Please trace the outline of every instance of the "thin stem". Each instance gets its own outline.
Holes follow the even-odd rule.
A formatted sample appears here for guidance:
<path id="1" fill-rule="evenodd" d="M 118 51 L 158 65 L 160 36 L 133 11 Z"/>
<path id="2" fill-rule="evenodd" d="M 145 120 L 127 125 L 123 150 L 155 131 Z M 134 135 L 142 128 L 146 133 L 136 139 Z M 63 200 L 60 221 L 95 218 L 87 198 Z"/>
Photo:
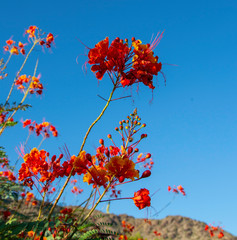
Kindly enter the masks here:
<path id="1" fill-rule="evenodd" d="M 94 126 L 100 119 L 103 115 L 105 111 L 109 105 L 110 103 L 115 90 L 116 90 L 118 81 L 118 78 L 116 82 L 117 83 L 115 83 L 112 91 L 106 104 L 102 111 L 95 121 L 92 123 L 88 129 L 88 131 L 87 131 L 85 136 L 83 140 L 83 142 L 80 149 L 79 153 L 83 150 L 85 143 L 89 134 L 91 130 Z"/>
<path id="2" fill-rule="evenodd" d="M 118 81 L 120 79 L 117 79 L 116 83 L 115 83 L 111 93 L 110 94 L 109 98 L 107 102 L 99 116 L 96 119 L 90 126 L 87 131 L 83 140 L 80 150 L 78 154 L 79 155 L 84 147 L 86 141 L 89 134 L 91 130 L 94 126 L 100 119 L 103 115 L 105 111 L 109 105 L 110 103 L 115 90 L 116 90 Z M 74 170 L 74 167 L 73 167 L 63 186 L 51 209 L 50 210 L 48 217 L 48 220 L 50 220 L 52 213 L 65 189 L 71 177 Z"/>
<path id="3" fill-rule="evenodd" d="M 97 206 L 101 201 L 101 200 L 104 196 L 105 194 L 108 190 L 111 185 L 111 184 L 113 180 L 114 176 L 113 176 L 110 181 L 108 185 L 107 186 L 104 191 L 99 198 L 96 203 L 89 212 L 85 218 L 80 224 L 81 225 L 83 225 L 91 215 Z M 76 232 L 78 230 L 75 228 L 71 235 L 72 236 L 66 236 L 65 240 L 67 239 L 71 239 Z"/>
<path id="4" fill-rule="evenodd" d="M 28 135 L 26 140 L 23 146 L 23 152 L 25 148 L 27 143 L 28 143 L 28 140 L 29 140 L 31 133 L 29 132 L 28 136 Z M 14 165 L 14 170 L 20 158 L 22 156 L 19 154 L 19 155 Z M 20 152 L 19 152 L 20 153 Z"/>
<path id="5" fill-rule="evenodd" d="M 43 142 L 46 138 L 43 136 L 43 137 L 37 148 L 39 149 Z"/>
<path id="6" fill-rule="evenodd" d="M 28 94 L 31 87 L 31 84 L 33 80 L 31 78 L 31 82 L 30 82 L 28 87 L 21 101 L 18 105 L 19 106 L 21 106 L 25 100 Z M 18 107 L 11 115 L 5 122 L 3 126 L 0 131 L 0 137 L 1 135 L 5 129 L 8 121 L 14 116 L 18 109 Z M 38 65 L 38 59 L 37 59 L 34 71 L 34 73 L 33 77 L 35 76 Z"/>
<path id="7" fill-rule="evenodd" d="M 6 67 L 11 58 L 12 54 L 11 52 L 6 62 L 2 68 L 0 69 L 0 73 L 4 71 L 5 68 L 6 70 Z"/>
<path id="8" fill-rule="evenodd" d="M 13 88 L 17 79 L 24 67 L 29 57 L 29 56 L 35 47 L 38 42 L 38 40 L 35 40 L 25 59 L 22 65 L 15 78 L 10 90 L 6 100 L 5 105 L 7 104 L 13 90 Z"/>
<path id="9" fill-rule="evenodd" d="M 111 202 L 110 201 L 118 200 L 122 200 L 133 199 L 130 197 L 126 197 L 128 198 L 118 198 L 105 200 L 100 201 L 101 203 L 104 202 L 109 202 L 107 201 Z"/>
<path id="10" fill-rule="evenodd" d="M 44 192 L 42 201 L 40 207 L 38 216 L 37 221 L 41 220 L 40 219 L 41 213 L 42 215 L 42 211 L 44 204 L 44 202 L 46 194 L 46 189 Z"/>

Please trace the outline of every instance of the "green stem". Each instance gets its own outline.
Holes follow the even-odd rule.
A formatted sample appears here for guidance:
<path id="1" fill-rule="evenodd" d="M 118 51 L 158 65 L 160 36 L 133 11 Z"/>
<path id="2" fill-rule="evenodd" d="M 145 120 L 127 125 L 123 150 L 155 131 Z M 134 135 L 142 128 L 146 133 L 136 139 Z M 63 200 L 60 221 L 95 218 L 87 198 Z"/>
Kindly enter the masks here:
<path id="1" fill-rule="evenodd" d="M 3 68 L 0 69 L 0 73 L 4 71 L 5 68 L 6 70 L 6 67 L 11 58 L 12 54 L 11 52 L 6 62 L 3 67 Z"/>
<path id="2" fill-rule="evenodd" d="M 105 111 L 108 107 L 110 103 L 115 90 L 116 90 L 119 79 L 117 79 L 116 83 L 115 83 L 113 88 L 111 92 L 108 100 L 106 104 L 100 114 L 96 119 L 90 126 L 87 131 L 82 143 L 80 150 L 78 154 L 78 156 L 83 149 L 88 136 L 91 130 L 94 126 L 100 119 L 103 115 Z M 48 217 L 48 220 L 50 220 L 52 213 L 65 189 L 72 175 L 74 168 L 75 167 L 73 167 L 63 186 L 51 209 L 50 210 Z"/>
<path id="3" fill-rule="evenodd" d="M 44 207 L 44 202 L 46 194 L 46 190 L 45 189 L 42 201 L 40 207 L 38 216 L 37 221 L 41 220 L 40 219 L 40 217 L 42 213 L 43 205 Z"/>
<path id="4" fill-rule="evenodd" d="M 93 206 L 89 212 L 86 216 L 84 220 L 79 224 L 82 225 L 84 224 L 94 211 L 99 203 L 100 203 L 102 198 L 103 198 L 105 194 L 108 190 L 111 185 L 111 184 L 113 180 L 114 176 L 113 176 L 109 183 L 102 194 L 101 195 L 94 206 Z M 71 239 L 76 232 L 77 230 L 77 229 L 76 227 L 70 236 L 69 235 L 65 237 L 65 240 L 70 239 Z"/>
<path id="5" fill-rule="evenodd" d="M 38 40 L 34 41 L 34 42 L 25 59 L 22 65 L 15 78 L 10 90 L 6 100 L 5 105 L 6 107 L 6 103 L 7 104 L 13 90 L 13 88 L 17 79 L 18 78 L 26 63 L 29 57 L 29 56 L 35 47 L 38 42 Z"/>

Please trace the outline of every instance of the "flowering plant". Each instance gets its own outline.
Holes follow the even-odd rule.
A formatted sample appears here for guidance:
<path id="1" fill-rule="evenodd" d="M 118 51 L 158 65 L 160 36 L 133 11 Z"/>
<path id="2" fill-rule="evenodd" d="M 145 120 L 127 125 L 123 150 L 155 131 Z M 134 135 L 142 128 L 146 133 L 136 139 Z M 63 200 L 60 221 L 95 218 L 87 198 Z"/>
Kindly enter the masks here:
<path id="1" fill-rule="evenodd" d="M 140 210 L 151 206 L 151 199 L 149 189 L 142 188 L 129 197 L 120 198 L 121 191 L 117 187 L 149 177 L 154 163 L 150 153 L 145 154 L 139 153 L 138 144 L 147 137 L 146 133 L 140 133 L 146 126 L 141 120 L 136 108 L 126 119 L 121 120 L 115 130 L 119 134 L 121 141 L 118 145 L 110 133 L 107 137 L 111 140 L 111 146 L 106 146 L 104 140 L 100 139 L 95 153 L 90 153 L 85 150 L 85 143 L 92 129 L 101 118 L 113 99 L 114 92 L 122 88 L 126 88 L 142 83 L 153 91 L 155 88 L 153 78 L 162 70 L 162 64 L 158 60 L 158 56 L 154 56 L 154 51 L 162 36 L 158 34 L 154 41 L 150 44 L 142 44 L 141 40 L 131 39 L 131 45 L 127 39 L 116 38 L 110 44 L 108 37 L 96 44 L 93 48 L 89 48 L 87 63 L 91 65 L 91 70 L 99 81 L 108 75 L 112 83 L 113 87 L 104 107 L 99 115 L 89 127 L 87 131 L 77 154 L 71 156 L 66 146 L 63 153 L 58 156 L 52 154 L 41 148 L 41 143 L 51 136 L 58 137 L 58 131 L 52 123 L 44 121 L 40 124 L 30 119 L 23 120 L 23 128 L 29 128 L 29 134 L 24 146 L 19 150 L 19 155 L 23 160 L 17 174 L 13 172 L 17 168 L 11 168 L 3 148 L 1 148 L 0 162 L 2 170 L 0 174 L 0 181 L 8 184 L 9 188 L 1 194 L 0 198 L 3 208 L 3 228 L 0 228 L 0 235 L 7 239 L 15 238 L 21 239 L 105 239 L 102 237 L 115 236 L 112 232 L 102 234 L 102 230 L 90 220 L 94 211 L 99 203 L 108 201 L 130 199 Z M 7 40 L 3 50 L 9 54 L 8 60 L 0 62 L 0 80 L 7 80 L 8 75 L 5 71 L 12 56 L 21 54 L 25 57 L 22 65 L 16 75 L 4 103 L 0 105 L 0 137 L 7 128 L 15 125 L 14 117 L 18 110 L 25 110 L 31 105 L 25 104 L 28 94 L 42 95 L 44 88 L 40 79 L 40 75 L 36 76 L 38 61 L 36 63 L 33 75 L 22 74 L 25 65 L 34 49 L 38 46 L 50 48 L 54 45 L 54 37 L 52 33 L 45 34 L 37 26 L 30 26 L 25 32 L 31 45 L 29 51 L 26 43 L 18 42 L 18 44 L 12 39 Z M 91 186 L 92 190 L 86 201 L 81 204 L 80 215 L 76 214 L 76 209 L 68 208 L 63 208 L 55 216 L 55 210 L 59 201 L 70 182 L 73 184 L 72 193 L 80 194 L 84 191 L 76 185 L 81 175 L 84 182 Z M 22 221 L 17 222 L 21 207 L 24 203 L 33 206 L 38 206 L 37 216 L 31 223 Z M 6 206 L 3 196 L 13 192 L 22 192 L 16 199 L 20 200 L 14 211 Z M 26 149 L 26 144 L 33 133 L 42 138 L 39 146 L 31 149 Z M 10 102 L 14 89 L 24 95 L 19 103 L 11 105 Z M 57 189 L 56 179 L 66 179 L 61 189 Z M 46 198 L 59 191 L 52 204 Z M 36 199 L 34 193 L 38 191 L 42 199 Z M 179 185 L 178 190 L 185 196 L 184 189 Z M 92 201 L 91 209 L 87 210 L 88 205 Z M 103 199 L 110 193 L 110 199 Z"/>

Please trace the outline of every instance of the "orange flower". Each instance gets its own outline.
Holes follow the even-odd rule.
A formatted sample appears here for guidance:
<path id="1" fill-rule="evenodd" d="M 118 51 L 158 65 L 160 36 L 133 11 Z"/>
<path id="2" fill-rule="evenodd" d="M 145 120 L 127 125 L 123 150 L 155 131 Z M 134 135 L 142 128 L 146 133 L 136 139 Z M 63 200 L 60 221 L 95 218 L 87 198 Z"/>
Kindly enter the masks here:
<path id="1" fill-rule="evenodd" d="M 47 43 L 50 44 L 54 41 L 54 37 L 52 33 L 49 33 L 46 38 Z"/>
<path id="2" fill-rule="evenodd" d="M 218 238 L 220 238 L 224 237 L 224 236 L 223 232 L 220 232 L 218 236 Z"/>
<path id="3" fill-rule="evenodd" d="M 19 53 L 18 48 L 15 46 L 13 46 L 10 51 L 10 53 L 15 54 L 13 55 L 18 55 Z"/>
<path id="4" fill-rule="evenodd" d="M 23 128 L 24 128 L 29 125 L 31 124 L 31 119 L 26 119 L 23 123 Z"/>
<path id="5" fill-rule="evenodd" d="M 213 231 L 211 230 L 209 230 L 210 236 L 213 237 L 214 235 Z"/>
<path id="6" fill-rule="evenodd" d="M 140 210 L 146 207 L 149 207 L 150 205 L 150 203 L 151 199 L 149 195 L 149 190 L 148 190 L 144 188 L 145 189 L 140 189 L 140 190 L 134 193 L 134 195 L 133 200 L 135 204 L 139 209 Z"/>
<path id="7" fill-rule="evenodd" d="M 177 189 L 185 196 L 186 194 L 183 187 L 180 185 L 176 187 L 178 188 Z"/>
<path id="8" fill-rule="evenodd" d="M 93 183 L 94 185 L 93 184 L 94 188 L 96 185 L 100 186 L 104 186 L 108 181 L 107 172 L 103 169 L 98 166 L 93 166 L 87 171 L 89 172 L 85 174 L 83 178 L 83 181 L 88 183 L 88 185 Z"/>
<path id="9" fill-rule="evenodd" d="M 29 29 L 26 30 L 26 34 L 29 34 L 29 38 L 31 38 L 35 37 L 35 33 L 36 29 L 39 29 L 35 26 L 30 26 Z"/>
<path id="10" fill-rule="evenodd" d="M 29 237 L 33 237 L 34 235 L 34 231 L 29 231 L 28 234 Z"/>
<path id="11" fill-rule="evenodd" d="M 24 47 L 24 44 L 21 42 L 19 42 L 18 45 L 21 49 L 22 48 Z"/>
<path id="12" fill-rule="evenodd" d="M 35 199 L 32 203 L 32 206 L 36 206 L 38 204 L 36 200 Z"/>
<path id="13" fill-rule="evenodd" d="M 123 158 L 119 156 L 114 156 L 116 157 L 112 157 L 109 162 L 105 165 L 105 167 L 108 171 L 108 175 L 114 176 L 112 175 L 114 175 L 118 178 L 122 176 L 125 178 L 130 178 L 128 179 L 134 180 L 135 176 L 137 178 L 139 177 L 139 173 L 138 170 L 135 169 L 135 163 L 127 158 Z"/>
<path id="14" fill-rule="evenodd" d="M 34 194 L 29 192 L 25 195 L 27 195 L 26 198 L 27 203 L 28 202 L 31 201 L 31 200 L 34 196 Z"/>
<path id="15" fill-rule="evenodd" d="M 16 42 L 11 39 L 10 39 L 6 41 L 7 45 L 11 46 L 14 42 L 15 43 Z"/>

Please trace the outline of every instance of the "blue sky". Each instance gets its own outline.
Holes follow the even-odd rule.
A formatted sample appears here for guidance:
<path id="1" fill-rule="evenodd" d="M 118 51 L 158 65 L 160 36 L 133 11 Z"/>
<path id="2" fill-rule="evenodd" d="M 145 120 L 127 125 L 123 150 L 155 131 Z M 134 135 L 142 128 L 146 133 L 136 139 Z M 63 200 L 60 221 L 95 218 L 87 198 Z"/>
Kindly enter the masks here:
<path id="1" fill-rule="evenodd" d="M 162 65 L 167 79 L 166 87 L 160 74 L 154 91 L 152 104 L 148 104 L 153 96 L 147 87 L 140 86 L 139 93 L 132 89 L 133 98 L 113 102 L 101 121 L 95 128 L 88 139 L 85 150 L 93 153 L 100 137 L 105 139 L 108 133 L 115 134 L 113 130 L 121 119 L 125 118 L 137 106 L 140 117 L 147 125 L 146 132 L 149 137 L 141 144 L 140 151 L 152 153 L 155 164 L 151 178 L 124 187 L 122 197 L 131 196 L 134 191 L 146 186 L 152 193 L 159 189 L 152 199 L 152 206 L 159 211 L 173 196 L 167 192 L 167 185 L 183 185 L 187 193 L 187 197 L 178 197 L 167 209 L 160 213 L 159 218 L 169 215 L 182 215 L 210 223 L 220 224 L 228 231 L 237 235 L 236 176 L 237 163 L 236 106 L 237 70 L 236 26 L 237 18 L 236 14 L 237 4 L 235 0 L 217 1 L 160 1 L 142 0 L 82 1 L 42 1 L 38 2 L 26 1 L 5 1 L 1 3 L 0 38 L 1 47 L 12 35 L 15 40 L 23 40 L 23 32 L 31 25 L 35 25 L 47 32 L 51 32 L 56 35 L 55 46 L 50 53 L 43 53 L 40 48 L 34 52 L 25 69 L 25 73 L 32 74 L 35 61 L 39 56 L 39 71 L 45 90 L 42 97 L 32 96 L 26 101 L 34 106 L 28 111 L 18 113 L 16 118 L 21 119 L 32 118 L 39 122 L 44 118 L 56 126 L 60 135 L 58 139 L 50 139 L 41 146 L 54 155 L 65 142 L 72 154 L 77 154 L 84 135 L 89 125 L 97 116 L 104 103 L 96 94 L 107 97 L 112 86 L 108 78 L 104 78 L 99 85 L 93 74 L 88 70 L 87 74 L 81 69 L 86 59 L 85 48 L 78 39 L 90 47 L 107 36 L 111 39 L 116 37 L 132 39 L 133 36 L 145 42 L 149 42 L 153 34 L 165 30 L 164 36 L 155 51 L 161 62 L 174 65 Z M 11 129 L 1 137 L 0 144 L 5 146 L 12 161 L 17 157 L 15 148 L 26 139 L 27 133 L 20 125 Z M 125 213 L 139 217 L 146 217 L 146 211 L 140 211 L 129 202 L 112 202 L 111 213 Z M 9 79 L 1 82 L 0 98 L 1 102 L 5 99 L 12 79 L 23 58 L 18 57 L 13 59 L 9 67 Z M 80 196 L 70 197 L 66 194 L 62 200 L 70 204 L 80 203 Z M 127 96 L 132 91 L 119 89 L 115 97 Z M 39 141 L 33 137 L 28 147 L 34 147 Z M 100 210 L 106 206 L 101 204 Z"/>

